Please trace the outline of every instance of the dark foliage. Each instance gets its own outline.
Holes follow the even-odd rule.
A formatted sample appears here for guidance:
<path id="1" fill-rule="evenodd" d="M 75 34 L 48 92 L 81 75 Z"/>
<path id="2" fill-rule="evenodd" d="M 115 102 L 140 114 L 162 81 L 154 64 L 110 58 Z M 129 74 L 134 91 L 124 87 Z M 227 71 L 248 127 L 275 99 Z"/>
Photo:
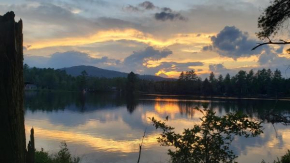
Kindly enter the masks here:
<path id="1" fill-rule="evenodd" d="M 57 70 L 50 68 L 46 68 L 42 69 L 33 67 L 34 68 L 31 68 L 27 65 L 25 63 L 24 68 L 24 80 L 27 82 L 33 83 L 33 84 L 37 85 L 38 89 L 57 90 L 75 91 L 79 91 L 84 89 L 88 91 L 93 91 L 97 92 L 108 91 L 116 90 L 123 91 L 125 90 L 126 80 L 126 78 L 104 78 L 94 77 L 88 76 L 87 72 L 85 71 L 82 72 L 81 75 L 75 77 L 67 74 L 64 70 Z"/>
<path id="2" fill-rule="evenodd" d="M 289 79 L 282 78 L 281 72 L 278 69 L 273 72 L 269 69 L 264 69 L 256 71 L 256 73 L 252 70 L 248 72 L 242 70 L 232 77 L 228 74 L 224 77 L 220 74 L 217 79 L 214 73 L 210 74 L 209 78 L 205 78 L 203 81 L 195 75 L 194 71 L 182 72 L 179 77 L 178 81 L 163 81 L 159 82 L 141 81 L 140 86 L 140 91 L 149 92 L 159 93 L 178 94 L 201 95 L 208 96 L 227 96 L 250 97 L 281 97 L 286 96 L 290 94 L 290 84 Z"/>
<path id="3" fill-rule="evenodd" d="M 284 24 L 285 21 L 290 18 L 290 1 L 288 0 L 273 0 L 272 2 L 271 0 L 271 5 L 266 8 L 261 16 L 259 17 L 258 22 L 258 28 L 260 28 L 260 32 L 256 33 L 258 37 L 263 40 L 267 38 L 269 42 L 260 43 L 251 50 L 254 50 L 261 46 L 270 44 L 283 45 L 290 44 L 290 42 L 281 39 L 278 41 L 272 41 L 269 36 L 273 36 L 276 35 L 281 28 L 283 28 Z M 287 49 L 287 52 L 290 53 L 290 49 Z"/>
<path id="4" fill-rule="evenodd" d="M 166 125 L 166 123 L 155 119 L 152 117 L 151 119 L 156 129 L 160 128 L 163 132 L 159 138 L 158 137 L 158 142 L 163 146 L 171 146 L 175 147 L 175 150 L 168 149 L 168 153 L 171 157 L 173 163 L 198 163 L 202 162 L 207 163 L 232 162 L 237 157 L 230 148 L 230 145 L 235 135 L 247 137 L 254 137 L 262 133 L 261 127 L 261 122 L 250 120 L 248 116 L 239 112 L 235 113 L 229 113 L 223 117 L 216 116 L 214 111 L 208 109 L 204 111 L 200 110 L 204 116 L 200 119 L 202 124 L 198 125 L 194 125 L 194 127 L 190 129 L 184 129 L 183 133 L 181 134 L 175 132 L 173 127 Z M 166 117 L 166 121 L 168 120 Z"/>
<path id="5" fill-rule="evenodd" d="M 60 149 L 57 154 L 51 154 L 51 155 L 43 150 L 43 149 L 40 151 L 36 151 L 35 154 L 35 162 L 38 163 L 78 163 L 80 162 L 80 158 L 79 157 L 75 157 L 71 156 L 71 152 L 70 154 L 68 147 L 67 149 L 67 144 L 65 142 L 61 142 Z"/>
<path id="6" fill-rule="evenodd" d="M 283 27 L 283 23 L 290 17 L 290 1 L 288 0 L 276 0 L 272 1 L 270 6 L 268 6 L 258 20 L 258 26 L 261 30 L 257 35 L 260 39 L 264 39 L 270 37 L 271 35 L 275 35 L 278 31 L 280 29 Z"/>

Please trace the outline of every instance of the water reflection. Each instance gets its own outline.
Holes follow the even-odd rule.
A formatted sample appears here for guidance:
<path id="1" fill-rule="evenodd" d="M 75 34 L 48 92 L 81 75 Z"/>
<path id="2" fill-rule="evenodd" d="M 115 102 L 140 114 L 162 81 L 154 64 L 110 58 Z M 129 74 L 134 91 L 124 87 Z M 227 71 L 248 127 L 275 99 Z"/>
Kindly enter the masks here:
<path id="1" fill-rule="evenodd" d="M 176 127 L 176 131 L 183 131 L 184 128 L 191 128 L 195 123 L 200 123 L 199 119 L 202 115 L 194 109 L 197 107 L 212 109 L 220 115 L 239 110 L 253 118 L 261 119 L 265 113 L 274 108 L 276 112 L 283 113 L 288 113 L 287 109 L 290 105 L 289 101 L 268 101 L 246 100 L 220 100 L 196 99 L 185 97 L 150 96 L 130 97 L 125 97 L 118 94 L 89 94 L 83 95 L 75 93 L 45 93 L 27 92 L 25 96 L 25 120 L 27 131 L 32 125 L 35 129 L 36 141 L 36 146 L 39 150 L 42 147 L 49 151 L 53 151 L 58 150 L 59 142 L 63 140 L 67 141 L 72 153 L 83 157 L 83 162 L 135 162 L 138 157 L 138 147 L 145 128 L 147 127 L 147 133 L 144 141 L 141 162 L 165 162 L 169 159 L 166 147 L 160 147 L 156 140 L 158 136 L 159 132 L 154 129 L 148 117 L 153 116 L 158 119 L 163 119 L 168 115 L 170 120 L 168 124 L 172 126 Z M 286 149 L 290 149 L 290 131 L 288 127 L 280 124 L 274 124 L 276 131 L 271 123 L 263 123 L 264 134 L 256 138 L 247 139 L 236 137 L 231 147 L 239 157 L 237 161 L 242 162 L 261 162 L 262 158 L 268 162 L 285 153 Z"/>

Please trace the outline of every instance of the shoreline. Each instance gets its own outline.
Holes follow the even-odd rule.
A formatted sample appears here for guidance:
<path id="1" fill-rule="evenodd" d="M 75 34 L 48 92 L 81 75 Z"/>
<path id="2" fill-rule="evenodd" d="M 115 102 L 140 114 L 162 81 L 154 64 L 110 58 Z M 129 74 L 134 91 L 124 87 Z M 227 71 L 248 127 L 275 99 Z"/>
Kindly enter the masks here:
<path id="1" fill-rule="evenodd" d="M 242 97 L 226 96 L 206 96 L 190 95 L 182 95 L 160 94 L 147 94 L 145 93 L 140 95 L 151 96 L 172 97 L 188 97 L 200 99 L 216 99 L 233 100 L 253 100 L 276 101 L 290 101 L 290 97 L 281 97 L 277 98 L 269 97 Z"/>

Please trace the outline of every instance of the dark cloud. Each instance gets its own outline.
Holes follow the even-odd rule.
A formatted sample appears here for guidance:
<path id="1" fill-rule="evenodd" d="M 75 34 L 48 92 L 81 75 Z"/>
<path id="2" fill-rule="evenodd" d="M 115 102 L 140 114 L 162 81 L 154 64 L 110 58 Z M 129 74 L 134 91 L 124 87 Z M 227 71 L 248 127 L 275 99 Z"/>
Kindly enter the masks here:
<path id="1" fill-rule="evenodd" d="M 181 20 L 183 21 L 188 20 L 186 18 L 181 15 L 182 14 L 176 13 L 167 12 L 161 11 L 163 12 L 157 13 L 155 15 L 155 19 L 160 21 L 164 21 L 171 20 L 171 21 L 176 20 Z"/>
<path id="2" fill-rule="evenodd" d="M 156 8 L 154 4 L 153 3 L 149 1 L 146 1 L 138 5 L 141 7 L 147 10 L 152 10 Z"/>
<path id="3" fill-rule="evenodd" d="M 137 12 L 142 12 L 146 10 L 152 10 L 156 8 L 159 8 L 155 6 L 152 2 L 148 1 L 145 1 L 141 3 L 137 6 L 129 5 L 124 8 L 126 11 Z"/>
<path id="4" fill-rule="evenodd" d="M 277 60 L 279 58 L 276 54 L 270 53 L 266 53 L 268 54 L 264 54 L 259 56 L 259 60 L 258 61 L 260 65 L 263 65 L 273 63 L 273 61 Z"/>
<path id="5" fill-rule="evenodd" d="M 158 66 L 152 67 L 154 66 L 147 62 L 149 61 L 156 60 L 161 60 L 159 59 L 165 58 L 171 54 L 172 54 L 172 51 L 168 49 L 161 50 L 157 50 L 152 47 L 147 47 L 147 48 L 141 51 L 134 52 L 124 60 L 122 67 L 128 71 L 134 71 L 143 74 L 154 74 L 161 70 L 168 71 L 183 71 L 191 69 L 188 67 L 199 66 L 203 66 L 203 62 L 189 62 L 185 63 L 171 62 L 161 62 Z"/>
<path id="6" fill-rule="evenodd" d="M 164 21 L 171 20 L 171 21 L 176 20 L 180 20 L 185 21 L 188 19 L 180 14 L 174 11 L 170 8 L 166 7 L 162 8 L 159 7 L 154 5 L 153 3 L 149 1 L 144 1 L 146 2 L 141 3 L 137 6 L 135 6 L 129 5 L 124 8 L 127 11 L 139 12 L 143 12 L 147 10 L 152 10 L 156 9 L 160 11 L 160 12 L 154 14 L 155 19 L 160 21 Z"/>
<path id="7" fill-rule="evenodd" d="M 152 60 L 159 60 L 163 58 L 165 58 L 173 52 L 168 49 L 165 49 L 161 51 L 157 50 L 152 47 L 147 47 L 145 50 L 134 52 L 124 60 L 124 65 L 136 65 L 140 66 L 140 64 L 142 65 L 146 63 L 147 61 Z"/>
<path id="8" fill-rule="evenodd" d="M 168 8 L 169 7 L 166 7 L 162 8 L 162 11 L 165 12 L 173 12 L 172 9 Z"/>
<path id="9" fill-rule="evenodd" d="M 269 46 L 265 46 L 256 50 L 250 50 L 256 45 L 257 41 L 256 40 L 250 39 L 248 33 L 240 31 L 239 29 L 234 26 L 227 26 L 215 36 L 211 37 L 212 45 L 207 46 L 203 47 L 204 52 L 205 51 L 215 51 L 221 55 L 236 59 L 240 57 L 245 57 L 253 55 L 261 54 L 261 52 L 265 50 L 269 53 L 270 49 Z"/>
<path id="10" fill-rule="evenodd" d="M 186 18 L 179 13 L 174 12 L 172 9 L 166 7 L 161 9 L 162 11 L 158 13 L 155 13 L 155 19 L 160 21 L 164 21 L 171 20 L 171 21 L 176 20 L 180 20 L 185 21 L 188 19 Z"/>
<path id="11" fill-rule="evenodd" d="M 225 68 L 223 64 L 211 64 L 213 65 L 209 65 L 209 70 L 213 72 L 217 72 L 226 71 L 230 69 Z"/>
<path id="12" fill-rule="evenodd" d="M 225 75 L 224 76 L 228 73 L 231 75 L 235 74 L 237 72 L 234 70 L 226 68 L 223 64 L 211 64 L 210 66 L 209 64 L 209 69 L 212 73 L 213 72 L 218 75 L 219 74 Z"/>
<path id="13" fill-rule="evenodd" d="M 213 50 L 213 48 L 210 44 L 209 46 L 205 46 L 201 49 L 204 51 L 209 51 Z"/>

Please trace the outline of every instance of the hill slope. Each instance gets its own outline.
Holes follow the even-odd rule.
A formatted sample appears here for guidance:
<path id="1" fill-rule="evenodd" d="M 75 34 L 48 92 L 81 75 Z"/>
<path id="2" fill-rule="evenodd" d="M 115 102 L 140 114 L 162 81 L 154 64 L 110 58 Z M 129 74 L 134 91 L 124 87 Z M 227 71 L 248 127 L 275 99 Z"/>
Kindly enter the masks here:
<path id="1" fill-rule="evenodd" d="M 64 70 L 68 73 L 67 74 L 74 76 L 78 76 L 82 74 L 80 73 L 85 70 L 89 76 L 98 77 L 110 78 L 121 77 L 127 77 L 128 73 L 121 72 L 110 70 L 102 69 L 97 67 L 91 66 L 87 66 L 81 65 L 83 66 L 75 66 L 61 69 Z M 174 80 L 170 78 L 165 78 L 157 76 L 151 75 L 138 75 L 140 79 L 143 79 L 156 81 L 169 80 Z"/>

